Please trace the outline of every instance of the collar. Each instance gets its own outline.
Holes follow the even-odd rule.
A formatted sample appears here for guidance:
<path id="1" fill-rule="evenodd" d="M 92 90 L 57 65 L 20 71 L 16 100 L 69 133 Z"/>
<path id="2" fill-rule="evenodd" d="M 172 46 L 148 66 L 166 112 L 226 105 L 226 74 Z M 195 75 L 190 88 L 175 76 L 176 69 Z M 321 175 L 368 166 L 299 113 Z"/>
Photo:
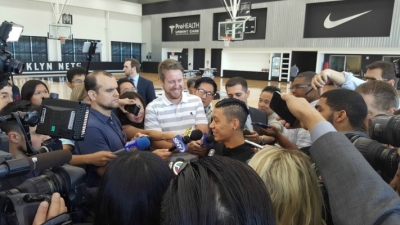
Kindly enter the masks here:
<path id="1" fill-rule="evenodd" d="M 210 110 L 211 110 L 212 106 L 210 102 L 209 106 L 208 106 L 204 108 L 206 112 Z"/>
<path id="2" fill-rule="evenodd" d="M 90 113 L 97 117 L 100 120 L 104 123 L 107 123 L 108 120 L 113 117 L 113 112 L 111 112 L 111 116 L 107 116 L 101 113 L 95 109 L 91 108 L 90 109 Z"/>
<path id="3" fill-rule="evenodd" d="M 173 105 L 174 104 L 170 102 L 165 95 L 165 92 L 161 97 L 162 102 L 167 106 Z M 187 94 L 183 92 L 182 93 L 182 98 L 180 103 L 178 104 L 181 104 L 183 102 L 188 102 L 189 98 L 188 100 L 188 94 Z"/>
<path id="4" fill-rule="evenodd" d="M 233 148 L 228 148 L 224 146 L 223 149 L 223 151 L 227 153 L 229 152 L 231 154 L 235 154 L 239 153 L 244 152 L 247 150 L 254 151 L 245 143 L 242 144 Z"/>

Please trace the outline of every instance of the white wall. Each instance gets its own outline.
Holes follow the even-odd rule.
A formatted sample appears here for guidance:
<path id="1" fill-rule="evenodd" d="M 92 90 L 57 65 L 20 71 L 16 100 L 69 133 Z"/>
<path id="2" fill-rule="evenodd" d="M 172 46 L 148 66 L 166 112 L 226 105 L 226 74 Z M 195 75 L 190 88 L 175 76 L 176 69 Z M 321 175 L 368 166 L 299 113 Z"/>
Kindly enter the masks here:
<path id="1" fill-rule="evenodd" d="M 211 48 L 205 48 L 205 59 L 204 66 L 207 68 L 211 67 Z"/>
<path id="2" fill-rule="evenodd" d="M 151 37 L 151 17 L 149 16 L 142 16 L 141 20 L 142 28 L 142 61 L 147 61 L 146 56 L 150 51 L 150 53 L 152 52 Z M 153 62 L 153 59 L 152 60 Z"/>
<path id="3" fill-rule="evenodd" d="M 111 54 L 110 49 L 111 41 L 133 42 L 138 43 L 142 42 L 141 4 L 137 4 L 119 1 L 93 0 L 78 1 L 76 0 L 69 0 L 63 12 L 73 15 L 73 22 L 72 29 L 73 37 L 79 39 L 90 39 L 99 40 L 104 43 L 101 57 L 102 61 L 111 61 Z M 55 23 L 57 20 L 53 12 L 50 0 L 0 0 L 0 19 L 14 22 L 24 26 L 24 31 L 22 35 L 29 36 L 46 36 L 49 29 L 49 24 Z M 59 41 L 48 40 L 48 49 L 49 61 L 61 61 L 61 49 Z M 61 4 L 65 1 L 59 1 Z"/>
<path id="4" fill-rule="evenodd" d="M 161 61 L 168 59 L 167 55 L 168 57 L 168 54 L 166 53 L 171 52 L 178 53 L 178 52 L 180 53 L 184 50 L 181 48 L 163 48 L 162 50 Z"/>

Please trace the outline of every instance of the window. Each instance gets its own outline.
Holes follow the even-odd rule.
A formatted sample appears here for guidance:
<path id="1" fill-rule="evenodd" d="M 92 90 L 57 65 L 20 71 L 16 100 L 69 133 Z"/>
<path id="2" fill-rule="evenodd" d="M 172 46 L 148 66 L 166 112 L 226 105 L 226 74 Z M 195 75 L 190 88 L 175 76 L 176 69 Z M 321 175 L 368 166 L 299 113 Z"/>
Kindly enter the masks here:
<path id="1" fill-rule="evenodd" d="M 112 55 L 112 62 L 124 62 L 126 58 L 134 58 L 140 62 L 141 60 L 141 43 L 136 43 L 120 42 L 116 42 L 112 41 L 111 43 Z"/>
<path id="2" fill-rule="evenodd" d="M 13 54 L 13 58 L 19 60 L 23 62 L 47 62 L 48 60 L 47 49 L 47 38 L 45 37 L 25 36 L 21 36 L 18 42 L 7 43 L 7 45 L 6 50 L 11 52 Z"/>
<path id="3" fill-rule="evenodd" d="M 88 42 L 95 41 L 97 40 L 78 39 L 74 39 L 72 40 L 66 40 L 65 44 L 61 45 L 62 55 L 62 61 L 65 62 L 86 62 L 87 60 L 87 53 L 82 53 L 82 50 L 84 42 Z M 95 53 L 92 58 L 92 62 L 100 62 L 101 60 L 100 53 Z M 99 42 L 98 39 L 97 42 Z"/>

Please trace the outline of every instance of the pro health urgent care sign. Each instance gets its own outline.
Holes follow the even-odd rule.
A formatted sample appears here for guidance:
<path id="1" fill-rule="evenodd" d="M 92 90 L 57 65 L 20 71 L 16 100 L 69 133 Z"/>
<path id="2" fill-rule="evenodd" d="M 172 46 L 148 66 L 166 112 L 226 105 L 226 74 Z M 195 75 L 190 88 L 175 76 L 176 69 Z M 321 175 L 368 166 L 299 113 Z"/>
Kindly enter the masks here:
<path id="1" fill-rule="evenodd" d="M 162 41 L 200 41 L 200 15 L 194 15 L 192 16 L 175 17 L 165 18 L 162 19 Z"/>

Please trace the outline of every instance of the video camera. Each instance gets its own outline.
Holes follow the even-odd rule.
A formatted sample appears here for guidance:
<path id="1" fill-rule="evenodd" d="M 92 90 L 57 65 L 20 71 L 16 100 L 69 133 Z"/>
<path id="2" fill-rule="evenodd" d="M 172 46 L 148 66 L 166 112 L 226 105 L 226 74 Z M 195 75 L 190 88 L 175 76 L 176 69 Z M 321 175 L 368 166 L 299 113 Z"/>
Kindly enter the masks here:
<path id="1" fill-rule="evenodd" d="M 21 184 L 9 190 L 0 193 L 0 224 L 32 224 L 37 208 L 41 201 L 49 199 L 51 194 L 58 191 L 65 200 L 68 210 L 72 218 L 76 217 L 75 221 L 82 221 L 82 209 L 87 197 L 86 184 L 86 177 L 85 170 L 81 168 L 68 165 L 50 168 L 45 168 L 40 175 L 26 180 Z M 74 140 L 83 140 L 89 115 L 90 105 L 82 102 L 54 99 L 43 99 L 42 105 L 39 112 L 16 112 L 6 116 L 0 117 L 0 122 L 5 122 L 15 120 L 24 132 L 29 157 L 28 159 L 14 160 L 10 157 L 4 157 L 7 159 L 0 166 L 7 165 L 10 170 L 18 172 L 14 173 L 20 177 L 22 171 L 29 171 L 29 165 L 35 163 L 34 158 L 41 158 L 45 161 L 53 160 L 49 157 L 44 159 L 46 155 L 59 152 L 63 154 L 65 150 L 41 154 L 37 150 L 33 149 L 30 143 L 29 126 L 37 126 L 36 132 L 41 134 L 48 135 L 54 138 L 64 138 Z M 49 151 L 56 150 L 57 147 L 53 147 Z M 23 160 L 30 161 L 28 164 Z M 66 152 L 71 155 L 70 151 Z M 55 161 L 59 160 L 54 157 Z M 51 142 L 49 146 L 53 146 Z"/>
<path id="2" fill-rule="evenodd" d="M 2 89 L 4 85 L 8 82 L 8 80 L 12 73 L 21 74 L 26 64 L 16 59 L 12 59 L 12 53 L 5 50 L 6 46 L 7 46 L 7 42 L 17 42 L 23 30 L 23 26 L 10 22 L 4 21 L 0 27 L 0 89 Z"/>
<path id="3" fill-rule="evenodd" d="M 361 153 L 373 168 L 382 172 L 391 178 L 393 178 L 398 168 L 398 164 L 400 163 L 400 158 L 397 152 L 397 148 L 388 147 L 382 144 L 386 144 L 397 147 L 400 147 L 400 115 L 377 115 L 369 121 L 368 134 L 371 139 L 357 135 L 348 136 L 350 140 Z"/>

